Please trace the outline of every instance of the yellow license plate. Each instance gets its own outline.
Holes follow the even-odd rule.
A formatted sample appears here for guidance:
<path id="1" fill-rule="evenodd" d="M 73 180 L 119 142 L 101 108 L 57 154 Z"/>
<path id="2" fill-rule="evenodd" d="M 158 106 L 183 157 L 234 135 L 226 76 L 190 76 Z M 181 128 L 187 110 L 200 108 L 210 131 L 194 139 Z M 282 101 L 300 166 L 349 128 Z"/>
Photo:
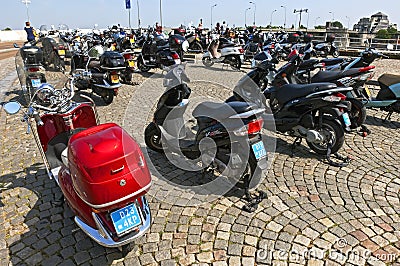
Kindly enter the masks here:
<path id="1" fill-rule="evenodd" d="M 369 97 L 371 97 L 371 93 L 368 87 L 366 87 L 364 88 L 366 93 L 368 96 Z"/>
<path id="2" fill-rule="evenodd" d="M 134 39 L 130 39 L 130 43 L 132 44 L 136 41 Z"/>
<path id="3" fill-rule="evenodd" d="M 111 82 L 114 83 L 119 83 L 119 75 L 111 75 Z"/>
<path id="4" fill-rule="evenodd" d="M 65 50 L 58 50 L 58 53 L 61 57 L 61 55 L 65 55 Z"/>
<path id="5" fill-rule="evenodd" d="M 130 60 L 128 61 L 129 67 L 134 67 L 135 66 L 135 62 L 132 60 Z"/>

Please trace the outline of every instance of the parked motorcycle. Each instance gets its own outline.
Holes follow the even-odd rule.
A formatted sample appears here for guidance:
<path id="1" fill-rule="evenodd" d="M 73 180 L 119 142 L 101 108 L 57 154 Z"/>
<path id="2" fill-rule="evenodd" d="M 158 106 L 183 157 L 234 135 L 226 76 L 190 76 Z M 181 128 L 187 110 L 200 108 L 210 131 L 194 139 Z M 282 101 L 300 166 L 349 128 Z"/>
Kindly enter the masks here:
<path id="1" fill-rule="evenodd" d="M 168 41 L 167 42 L 163 36 L 148 33 L 146 40 L 143 45 L 141 53 L 138 58 L 137 63 L 137 67 L 143 72 L 147 72 L 153 68 L 157 68 L 164 69 L 175 64 L 181 64 L 181 59 L 178 53 L 171 50 Z"/>
<path id="2" fill-rule="evenodd" d="M 64 61 L 66 54 L 67 46 L 62 42 L 57 43 L 55 39 L 48 37 L 46 37 L 41 39 L 43 54 L 43 62 L 45 66 L 45 67 L 49 67 L 51 64 L 56 69 L 60 71 L 65 71 L 65 61 Z"/>
<path id="3" fill-rule="evenodd" d="M 394 112 L 396 113 L 400 113 L 400 75 L 390 74 L 384 74 L 379 77 L 377 81 L 370 80 L 365 83 L 368 85 L 373 85 L 381 87 L 376 97 L 372 97 L 369 87 L 365 87 L 359 92 L 362 97 L 362 101 L 367 108 L 377 108 L 389 112 L 385 119 L 386 120 L 390 120 L 391 116 Z"/>
<path id="4" fill-rule="evenodd" d="M 224 44 L 220 44 L 220 38 L 214 38 L 209 45 L 207 51 L 203 54 L 202 61 L 206 67 L 210 67 L 216 63 L 221 63 L 230 65 L 234 69 L 240 69 L 243 61 L 244 61 L 244 50 L 242 47 L 235 44 L 231 42 Z"/>
<path id="5" fill-rule="evenodd" d="M 224 103 L 204 102 L 195 107 L 192 113 L 197 122 L 197 133 L 193 132 L 191 128 L 186 128 L 183 116 L 188 106 L 191 91 L 187 84 L 189 80 L 185 73 L 185 65 L 179 65 L 172 68 L 165 76 L 164 83 L 166 90 L 158 102 L 153 121 L 145 129 L 145 140 L 147 147 L 162 154 L 166 149 L 181 154 L 186 158 L 193 160 L 198 160 L 225 175 L 232 178 L 237 178 L 244 183 L 245 194 L 251 203 L 253 199 L 249 191 L 251 183 L 261 176 L 261 171 L 267 167 L 267 155 L 261 138 L 262 120 L 256 116 L 264 112 L 264 108 L 255 108 L 255 105 L 240 102 Z M 211 137 L 212 143 L 210 147 L 206 145 Z"/>
<path id="6" fill-rule="evenodd" d="M 344 141 L 344 129 L 349 130 L 351 123 L 347 112 L 350 108 L 349 102 L 345 101 L 346 97 L 343 94 L 353 89 L 346 87 L 338 87 L 334 84 L 330 83 L 320 83 L 303 85 L 295 84 L 288 84 L 281 87 L 273 87 L 261 92 L 257 84 L 261 77 L 255 70 L 243 77 L 234 88 L 234 95 L 227 100 L 227 102 L 236 101 L 244 101 L 250 103 L 255 103 L 259 108 L 267 105 L 266 101 L 269 100 L 269 104 L 273 115 L 273 120 L 266 114 L 263 115 L 265 126 L 270 122 L 275 122 L 276 130 L 282 133 L 287 133 L 296 138 L 292 146 L 292 154 L 293 154 L 295 146 L 300 144 L 302 139 L 305 139 L 309 147 L 318 154 L 325 155 L 330 164 L 336 166 L 343 166 L 347 164 L 347 159 L 337 154 L 343 145 Z M 344 161 L 344 163 L 338 163 L 331 160 L 331 154 L 336 154 L 338 158 Z"/>
<path id="7" fill-rule="evenodd" d="M 33 96 L 35 91 L 41 84 L 46 82 L 45 71 L 43 64 L 43 52 L 40 46 L 36 46 L 36 41 L 31 43 L 26 43 L 21 49 L 15 42 L 14 45 L 15 48 L 20 48 L 16 57 L 16 66 L 20 68 L 19 71 L 26 73 L 24 75 L 20 75 L 19 78 L 24 78 L 24 80 L 20 80 L 20 83 L 26 85 L 22 87 L 22 94 L 21 103 L 25 106 L 27 106 Z"/>
<path id="8" fill-rule="evenodd" d="M 331 34 L 330 33 L 327 37 L 325 42 L 314 42 L 314 50 L 315 56 L 319 56 L 326 57 L 329 55 L 333 56 L 335 58 L 339 57 L 340 53 L 338 47 L 334 44 L 335 38 L 335 36 Z"/>
<path id="9" fill-rule="evenodd" d="M 90 72 L 92 75 L 83 76 L 79 76 L 74 85 L 80 90 L 85 90 L 89 88 L 95 93 L 102 97 L 103 101 L 107 104 L 111 104 L 115 96 L 118 96 L 118 90 L 122 85 L 120 82 L 120 72 L 126 69 L 124 57 L 120 53 L 111 51 L 104 51 L 104 48 L 100 45 L 96 45 L 86 52 L 80 53 L 76 53 L 72 56 L 71 65 L 71 73 Z"/>
<path id="10" fill-rule="evenodd" d="M 129 250 L 129 243 L 140 237 L 148 231 L 151 223 L 150 209 L 145 196 L 151 185 L 151 176 L 139 145 L 119 126 L 113 123 L 98 124 L 97 114 L 94 103 L 88 96 L 89 103 L 79 103 L 71 100 L 74 95 L 74 82 L 77 76 L 73 76 L 69 80 L 68 86 L 61 89 L 55 89 L 52 85 L 45 83 L 38 87 L 28 105 L 27 110 L 23 110 L 23 120 L 28 126 L 28 131 L 32 133 L 44 163 L 49 178 L 54 180 L 61 190 L 62 196 L 73 212 L 76 224 L 91 238 L 100 245 L 111 248 L 118 247 L 123 250 Z M 18 113 L 22 109 L 18 102 L 8 102 L 3 105 L 4 110 L 11 115 Z M 25 75 L 24 71 L 18 71 L 18 75 Z M 56 199 L 55 204 L 63 202 Z M 19 80 L 26 80 L 22 76 Z M 17 65 L 17 70 L 22 68 Z"/>

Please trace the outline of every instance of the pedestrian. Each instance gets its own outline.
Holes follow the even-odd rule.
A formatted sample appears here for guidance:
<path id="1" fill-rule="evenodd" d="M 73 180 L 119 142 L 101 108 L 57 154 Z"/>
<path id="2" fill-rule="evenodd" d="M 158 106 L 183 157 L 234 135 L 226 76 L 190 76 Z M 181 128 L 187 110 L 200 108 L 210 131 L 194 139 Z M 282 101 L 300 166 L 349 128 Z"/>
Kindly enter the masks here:
<path id="1" fill-rule="evenodd" d="M 28 20 L 25 24 L 24 30 L 26 31 L 27 35 L 27 41 L 29 42 L 34 41 L 36 36 L 35 37 L 36 32 L 34 28 L 31 26 L 29 21 Z"/>
<path id="2" fill-rule="evenodd" d="M 155 31 L 159 34 L 163 33 L 162 32 L 162 26 L 157 23 L 159 22 L 156 22 L 155 27 Z"/>

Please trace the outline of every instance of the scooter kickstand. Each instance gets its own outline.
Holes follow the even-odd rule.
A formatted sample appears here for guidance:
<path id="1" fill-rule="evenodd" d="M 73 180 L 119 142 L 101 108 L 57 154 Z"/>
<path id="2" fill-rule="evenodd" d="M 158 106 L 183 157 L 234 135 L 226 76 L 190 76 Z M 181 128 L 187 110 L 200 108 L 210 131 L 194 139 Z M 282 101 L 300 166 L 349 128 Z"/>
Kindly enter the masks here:
<path id="1" fill-rule="evenodd" d="M 386 123 L 386 122 L 390 122 L 391 117 L 393 113 L 394 112 L 390 111 L 385 118 L 383 122 Z"/>
<path id="2" fill-rule="evenodd" d="M 262 200 L 266 198 L 266 193 L 260 190 L 256 190 L 256 195 L 252 196 L 249 190 L 250 180 L 250 176 L 248 173 L 244 178 L 245 191 L 245 195 L 246 199 L 248 202 L 243 206 L 243 210 L 250 213 L 256 211 L 258 207 L 258 205 Z"/>
<path id="3" fill-rule="evenodd" d="M 302 138 L 301 137 L 297 137 L 294 141 L 291 146 L 291 158 L 295 157 L 294 156 L 294 153 L 296 146 L 300 146 L 301 142 L 302 142 Z"/>

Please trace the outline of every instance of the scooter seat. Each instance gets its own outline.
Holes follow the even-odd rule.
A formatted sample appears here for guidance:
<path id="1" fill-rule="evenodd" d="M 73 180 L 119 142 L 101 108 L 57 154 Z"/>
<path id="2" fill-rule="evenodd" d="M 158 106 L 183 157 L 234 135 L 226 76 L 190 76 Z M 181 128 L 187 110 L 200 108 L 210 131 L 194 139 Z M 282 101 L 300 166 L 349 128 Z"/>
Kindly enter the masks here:
<path id="1" fill-rule="evenodd" d="M 359 69 L 357 68 L 352 68 L 352 69 L 341 71 L 320 71 L 311 78 L 311 83 L 328 82 L 336 81 L 338 79 L 349 76 L 353 75 L 359 72 Z"/>
<path id="2" fill-rule="evenodd" d="M 213 119 L 218 120 L 224 119 L 236 114 L 240 113 L 244 113 L 256 108 L 256 104 L 249 104 L 245 102 L 235 102 L 223 103 L 207 102 L 203 102 L 198 105 L 193 111 L 192 115 L 196 118 L 201 117 L 209 117 Z"/>
<path id="3" fill-rule="evenodd" d="M 314 83 L 312 84 L 288 84 L 276 89 L 275 96 L 275 97 L 278 101 L 280 104 L 284 104 L 289 101 L 295 99 L 303 97 L 315 92 L 318 92 L 333 89 L 337 87 L 336 84 L 330 83 Z"/>
<path id="4" fill-rule="evenodd" d="M 343 58 L 330 58 L 328 59 L 324 59 L 320 60 L 320 62 L 325 64 L 325 66 L 330 66 L 339 64 L 344 62 L 346 60 Z"/>
<path id="5" fill-rule="evenodd" d="M 222 49 L 228 47 L 233 47 L 237 44 L 233 43 L 223 43 L 225 44 L 221 44 L 219 47 L 219 49 Z"/>
<path id="6" fill-rule="evenodd" d="M 378 81 L 382 88 L 383 87 L 388 87 L 394 84 L 400 83 L 400 75 L 390 74 L 382 74 L 378 79 Z"/>
<path id="7" fill-rule="evenodd" d="M 315 65 L 320 61 L 317 59 L 308 59 L 310 60 L 306 60 L 301 63 L 298 69 L 299 70 L 305 70 L 312 69 L 314 68 L 314 64 Z"/>
<path id="8" fill-rule="evenodd" d="M 158 46 L 157 47 L 157 51 L 162 51 L 170 48 L 169 45 L 170 44 L 164 44 L 166 45 Z"/>
<path id="9" fill-rule="evenodd" d="M 91 60 L 88 66 L 89 70 L 91 68 L 99 68 L 101 65 L 100 61 L 96 60 L 92 60 L 92 62 Z"/>

